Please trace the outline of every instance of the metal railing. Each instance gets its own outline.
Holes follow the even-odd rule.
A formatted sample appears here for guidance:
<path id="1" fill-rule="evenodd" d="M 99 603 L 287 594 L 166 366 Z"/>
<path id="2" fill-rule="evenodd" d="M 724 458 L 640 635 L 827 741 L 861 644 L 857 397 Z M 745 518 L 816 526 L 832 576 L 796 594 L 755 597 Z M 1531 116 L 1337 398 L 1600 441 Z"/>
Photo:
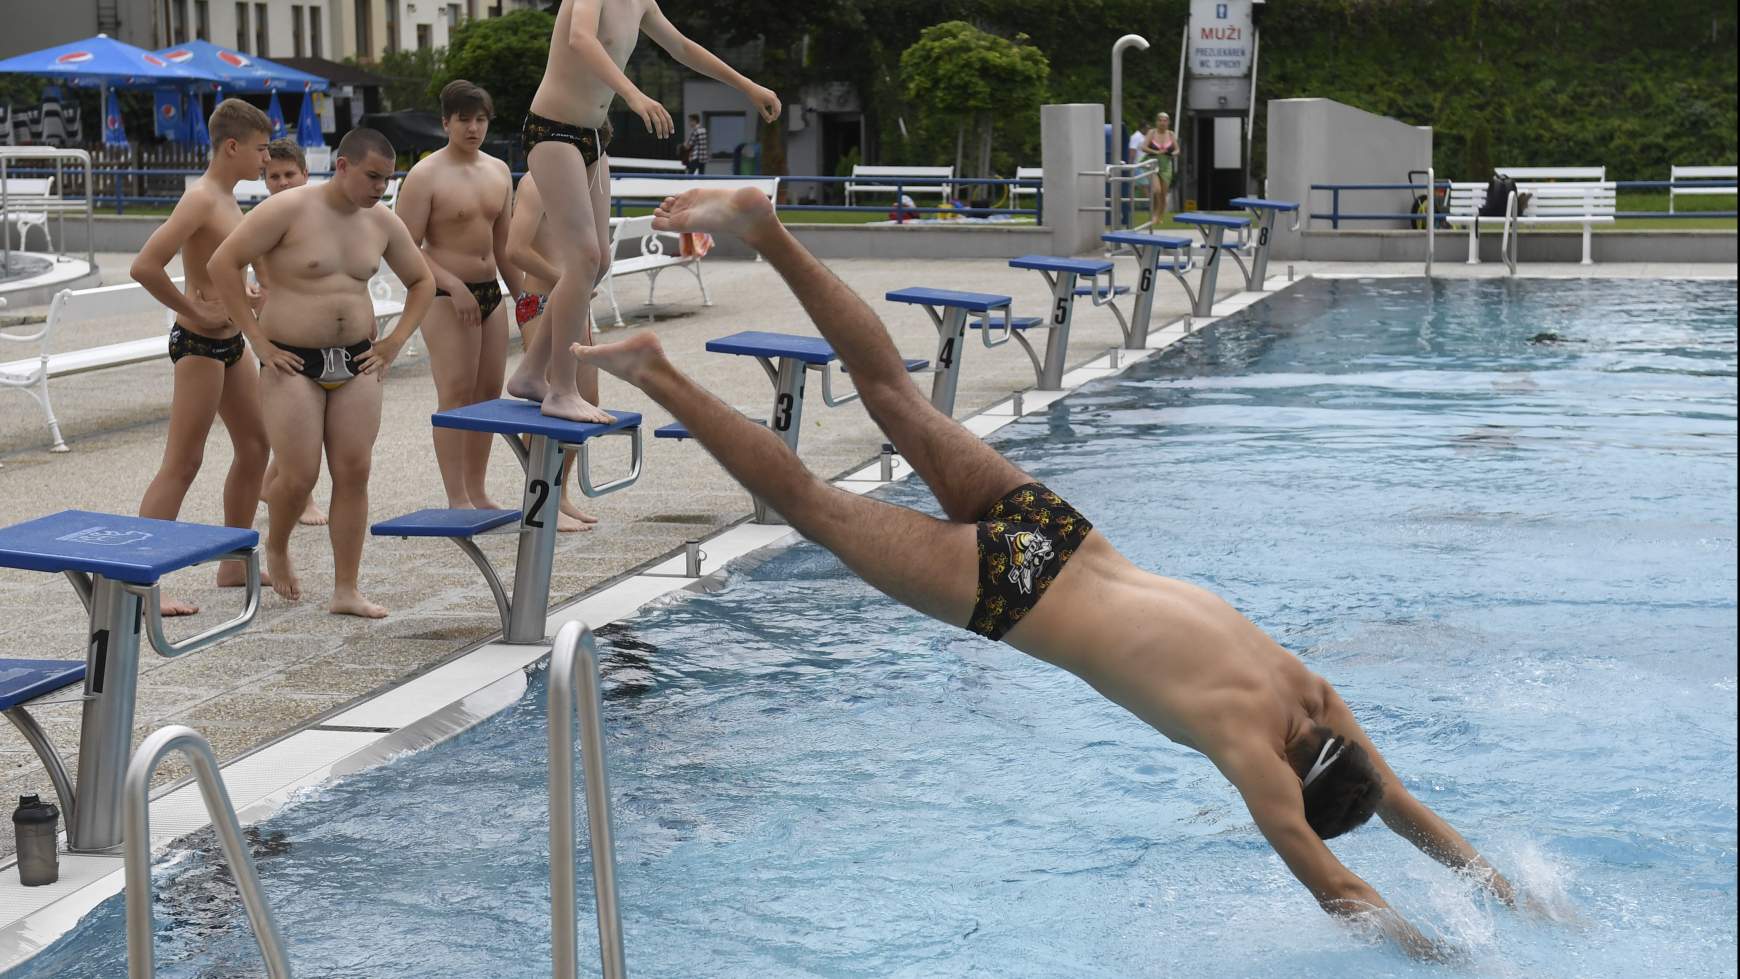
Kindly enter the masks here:
<path id="1" fill-rule="evenodd" d="M 156 731 L 145 739 L 128 766 L 124 790 L 126 923 L 129 979 L 152 979 L 155 975 L 151 869 L 152 850 L 149 821 L 149 792 L 151 779 L 162 757 L 180 749 L 190 760 L 206 809 L 238 890 L 270 979 L 290 979 L 291 972 L 279 930 L 261 889 L 257 872 L 209 742 L 193 728 L 175 724 Z"/>
<path id="2" fill-rule="evenodd" d="M 916 216 L 943 214 L 962 217 L 1031 216 L 1037 222 L 1043 220 L 1043 182 L 1039 179 L 946 177 L 876 178 L 772 174 L 784 185 L 797 184 L 818 185 L 877 184 L 893 195 L 893 203 L 885 205 L 830 203 L 777 203 L 780 212 L 887 213 L 898 224 Z M 96 181 L 106 181 L 107 190 L 66 198 L 124 215 L 129 207 L 171 207 L 181 198 L 178 185 L 155 193 L 131 193 L 128 188 L 148 190 L 153 178 L 166 185 L 201 175 L 202 169 L 146 168 L 98 168 L 93 171 Z M 1001 199 L 1007 206 L 963 207 L 898 206 L 908 190 L 947 193 L 961 187 L 1004 188 Z M 684 181 L 739 180 L 755 175 L 731 174 L 684 174 L 661 171 L 641 173 L 621 171 L 612 176 Z M 651 205 L 635 199 L 612 199 L 612 213 L 620 215 L 625 208 Z M 1016 207 L 1018 191 L 1033 191 L 1034 207 Z M 102 186 L 87 177 L 84 187 Z M 525 173 L 513 172 L 516 179 Z M 314 178 L 329 174 L 313 173 Z M 404 178 L 401 171 L 393 177 Z"/>
<path id="3" fill-rule="evenodd" d="M 1332 229 L 1339 230 L 1343 221 L 1401 221 L 1414 222 L 1422 220 L 1424 214 L 1413 211 L 1403 213 L 1387 212 L 1342 211 L 1342 194 L 1355 192 L 1398 191 L 1425 192 L 1429 186 L 1447 194 L 1453 185 L 1451 181 L 1434 179 L 1424 184 L 1411 182 L 1383 183 L 1311 184 L 1309 189 L 1313 192 L 1327 192 L 1331 195 L 1329 212 L 1310 211 L 1308 221 L 1328 221 Z M 1616 191 L 1703 187 L 1736 188 L 1736 180 L 1636 180 L 1604 181 L 1614 185 Z M 1740 213 L 1735 210 L 1680 210 L 1676 211 L 1616 211 L 1614 216 L 1619 219 L 1665 219 L 1736 218 Z M 1425 194 L 1429 200 L 1437 194 Z"/>
<path id="4" fill-rule="evenodd" d="M 569 622 L 558 631 L 551 654 L 548 694 L 549 822 L 553 979 L 578 979 L 576 837 L 573 769 L 575 758 L 574 728 L 576 711 L 582 729 L 581 746 L 603 979 L 622 979 L 626 976 L 616 878 L 615 852 L 602 720 L 601 682 L 594 636 L 578 622 Z"/>

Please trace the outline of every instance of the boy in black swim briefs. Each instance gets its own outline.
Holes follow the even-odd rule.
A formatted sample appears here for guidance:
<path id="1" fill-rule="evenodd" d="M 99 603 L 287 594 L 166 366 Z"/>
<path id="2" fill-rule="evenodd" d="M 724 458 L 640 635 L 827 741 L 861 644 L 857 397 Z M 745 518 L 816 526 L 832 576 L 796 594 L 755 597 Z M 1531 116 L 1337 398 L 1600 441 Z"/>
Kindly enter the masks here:
<path id="1" fill-rule="evenodd" d="M 511 215 L 512 181 L 507 164 L 481 151 L 494 112 L 490 93 L 467 80 L 454 80 L 441 91 L 442 122 L 448 145 L 417 162 L 407 174 L 394 209 L 420 247 L 436 281 L 436 300 L 422 328 L 436 390 L 437 410 L 450 410 L 500 397 L 505 379 L 509 326 L 501 280 L 506 281 L 509 296 L 520 292 L 523 272 L 507 260 L 508 227 Z M 436 460 L 449 508 L 497 508 L 484 487 L 494 436 L 434 427 L 432 434 Z"/>
<path id="2" fill-rule="evenodd" d="M 389 210 L 378 205 L 394 169 L 394 147 L 376 130 L 356 127 L 338 145 L 332 180 L 276 193 L 246 216 L 208 263 L 213 283 L 264 365 L 261 385 L 268 435 L 279 470 L 267 493 L 269 519 L 264 550 L 275 593 L 292 602 L 302 598 L 301 580 L 290 550 L 291 535 L 318 477 L 323 453 L 332 480 L 328 533 L 334 559 L 331 612 L 377 619 L 388 610 L 364 597 L 359 584 L 360 565 L 368 524 L 368 485 L 374 445 L 380 426 L 386 370 L 418 327 L 434 300 L 434 278 L 404 224 Z M 368 284 L 383 260 L 407 288 L 404 310 L 392 334 L 370 340 L 378 330 Z M 246 305 L 241 270 L 258 259 L 269 277 L 271 296 L 258 316 Z"/>
<path id="3" fill-rule="evenodd" d="M 168 339 L 175 389 L 162 463 L 139 505 L 141 517 L 177 519 L 185 497 L 201 467 L 207 436 L 214 419 L 222 418 L 235 454 L 223 490 L 224 521 L 230 526 L 253 527 L 268 459 L 267 437 L 260 409 L 258 367 L 254 357 L 249 356 L 241 333 L 218 300 L 206 270 L 207 260 L 243 218 L 233 192 L 238 181 L 258 179 L 267 162 L 271 123 L 263 112 L 241 100 L 225 99 L 208 119 L 213 151 L 206 171 L 178 200 L 169 218 L 152 234 L 132 264 L 131 277 L 174 313 L 176 319 Z M 243 586 L 245 570 L 236 562 L 224 562 L 217 573 L 219 586 Z M 160 605 L 163 615 L 192 615 L 198 607 L 166 596 Z M 177 289 L 165 268 L 179 251 L 185 273 L 185 290 Z"/>

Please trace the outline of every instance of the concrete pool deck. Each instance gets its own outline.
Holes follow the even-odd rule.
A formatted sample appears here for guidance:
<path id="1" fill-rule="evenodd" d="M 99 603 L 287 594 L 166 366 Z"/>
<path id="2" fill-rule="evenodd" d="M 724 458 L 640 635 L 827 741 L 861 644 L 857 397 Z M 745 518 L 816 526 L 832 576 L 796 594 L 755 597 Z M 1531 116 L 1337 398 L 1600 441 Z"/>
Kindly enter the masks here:
<path id="1" fill-rule="evenodd" d="M 134 741 L 165 724 L 184 723 L 203 731 L 226 761 L 427 670 L 490 638 L 499 629 L 494 607 L 475 569 L 453 548 L 433 541 L 370 539 L 364 553 L 364 589 L 394 612 L 378 623 L 328 615 L 322 598 L 330 588 L 330 553 L 323 530 L 299 527 L 292 544 L 311 597 L 295 605 L 268 594 L 253 627 L 233 640 L 180 660 L 144 654 Z M 69 507 L 131 513 L 158 463 L 167 420 L 171 370 L 166 361 L 63 379 L 53 389 L 71 454 L 50 455 L 40 414 L 21 396 L 0 417 L 0 522 L 10 524 Z M 552 587 L 552 604 L 562 604 L 695 538 L 711 534 L 747 516 L 750 499 L 698 446 L 648 439 L 645 474 L 637 486 L 589 505 L 604 521 L 592 532 L 562 536 Z M 606 339 L 652 327 L 678 363 L 730 403 L 761 413 L 771 395 L 761 371 L 743 359 L 705 353 L 705 340 L 741 329 L 816 332 L 771 268 L 761 263 L 717 260 L 706 267 L 715 305 L 701 308 L 689 283 L 669 280 L 651 327 L 638 309 L 630 328 L 605 332 Z M 1044 307 L 1048 295 L 1039 276 L 991 260 L 913 263 L 881 260 L 837 260 L 829 265 L 884 317 L 906 355 L 929 357 L 936 336 L 922 310 L 881 301 L 886 290 L 912 285 L 950 286 L 1011 294 L 1019 311 Z M 408 353 L 392 371 L 372 486 L 371 513 L 376 519 L 441 502 L 427 425 L 435 400 L 426 355 Z M 0 614 L 9 627 L 6 656 L 82 659 L 85 622 L 71 590 L 60 577 L 0 570 Z M 860 406 L 828 409 L 812 398 L 802 445 L 804 462 L 829 478 L 873 457 L 883 440 Z M 990 350 L 974 344 L 964 364 L 956 415 L 972 415 L 1034 384 L 1027 358 L 1008 346 Z M 1535 265 L 1520 270 L 1528 276 L 1735 279 L 1735 266 Z M 0 798 L 50 789 L 37 757 L 9 725 L 0 725 Z M 182 514 L 186 520 L 220 523 L 219 490 L 230 456 L 227 436 L 214 426 L 204 467 Z M 1071 368 L 1101 358 L 1120 338 L 1111 314 L 1083 304 L 1073 325 Z M 172 578 L 173 589 L 206 609 L 191 623 L 201 628 L 234 610 L 238 593 L 212 588 L 209 567 Z M 161 320 L 86 323 L 58 338 L 66 349 L 161 332 Z M 63 752 L 76 752 L 79 706 L 71 702 L 32 710 Z M 1293 263 L 1297 275 L 1419 275 L 1416 265 Z M 493 454 L 491 485 L 501 503 L 515 505 L 520 473 L 504 449 Z M 666 416 L 636 391 L 606 378 L 606 405 L 645 412 L 654 426 Z M 1155 302 L 1156 327 L 1187 312 L 1183 291 L 1167 277 Z M 1438 265 L 1443 277 L 1501 277 L 1502 265 Z M 483 542 L 498 566 L 511 564 L 511 537 Z M 106 255 L 104 281 L 125 281 L 126 255 Z M 159 772 L 160 785 L 188 774 L 177 758 Z M 12 852 L 11 826 L 0 820 L 0 858 Z M 1222 277 L 1222 296 L 1237 292 L 1235 274 Z M 600 452 L 599 469 L 607 475 L 614 464 L 608 449 Z"/>

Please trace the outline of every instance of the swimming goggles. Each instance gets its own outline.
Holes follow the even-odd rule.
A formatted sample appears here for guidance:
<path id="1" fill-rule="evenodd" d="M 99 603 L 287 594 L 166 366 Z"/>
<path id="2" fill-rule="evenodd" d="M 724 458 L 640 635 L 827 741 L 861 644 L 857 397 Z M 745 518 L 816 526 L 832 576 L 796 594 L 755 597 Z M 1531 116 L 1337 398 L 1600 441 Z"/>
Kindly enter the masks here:
<path id="1" fill-rule="evenodd" d="M 1302 788 L 1307 788 L 1333 765 L 1345 751 L 1348 743 L 1345 739 L 1332 737 L 1326 740 L 1316 761 L 1303 779 Z M 1336 747 L 1333 754 L 1329 754 L 1332 747 Z M 1339 740 L 1339 747 L 1335 746 Z"/>

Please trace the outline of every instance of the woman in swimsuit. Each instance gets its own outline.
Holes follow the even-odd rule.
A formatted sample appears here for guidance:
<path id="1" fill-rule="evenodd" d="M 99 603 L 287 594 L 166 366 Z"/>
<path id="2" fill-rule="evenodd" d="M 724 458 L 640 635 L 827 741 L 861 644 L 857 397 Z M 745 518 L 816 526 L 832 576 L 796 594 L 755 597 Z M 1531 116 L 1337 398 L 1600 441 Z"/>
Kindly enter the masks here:
<path id="1" fill-rule="evenodd" d="M 1154 129 L 1150 132 L 1145 151 L 1157 159 L 1157 168 L 1150 183 L 1152 226 L 1157 229 L 1165 217 L 1168 194 L 1176 169 L 1176 162 L 1180 149 L 1175 133 L 1170 129 L 1170 116 L 1162 111 L 1157 117 Z"/>

